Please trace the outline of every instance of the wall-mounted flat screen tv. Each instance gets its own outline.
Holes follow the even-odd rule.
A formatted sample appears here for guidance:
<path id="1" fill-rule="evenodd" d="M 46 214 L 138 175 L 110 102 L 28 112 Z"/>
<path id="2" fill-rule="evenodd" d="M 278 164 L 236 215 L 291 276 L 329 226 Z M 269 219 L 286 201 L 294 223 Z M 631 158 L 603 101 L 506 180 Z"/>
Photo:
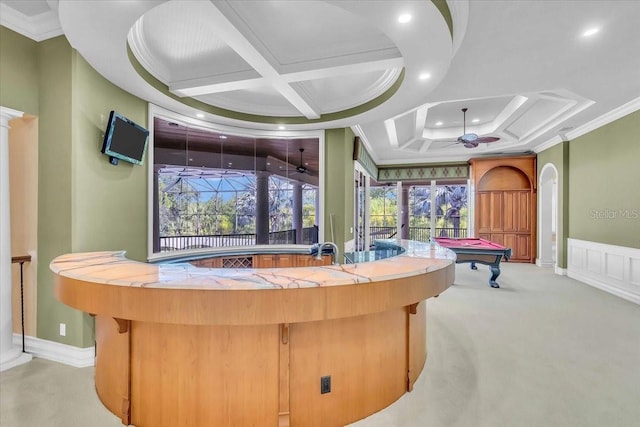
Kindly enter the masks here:
<path id="1" fill-rule="evenodd" d="M 142 165 L 148 139 L 149 131 L 131 120 L 114 111 L 111 111 L 105 132 L 103 146 L 101 151 L 110 157 L 110 162 L 114 165 L 118 163 L 118 159 L 139 165 Z"/>

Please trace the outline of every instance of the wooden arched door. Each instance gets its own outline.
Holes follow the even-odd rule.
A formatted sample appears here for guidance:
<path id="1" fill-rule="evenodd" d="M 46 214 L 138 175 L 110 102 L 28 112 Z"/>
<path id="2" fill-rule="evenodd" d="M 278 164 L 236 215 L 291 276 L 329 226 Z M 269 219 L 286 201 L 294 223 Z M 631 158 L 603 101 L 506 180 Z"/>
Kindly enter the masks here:
<path id="1" fill-rule="evenodd" d="M 488 159 L 471 159 L 472 175 L 474 179 L 475 193 L 475 228 L 477 236 L 511 248 L 512 252 L 511 260 L 518 262 L 534 262 L 536 256 L 535 251 L 536 207 L 535 176 L 536 172 L 535 157 L 525 156 L 519 157 Z"/>

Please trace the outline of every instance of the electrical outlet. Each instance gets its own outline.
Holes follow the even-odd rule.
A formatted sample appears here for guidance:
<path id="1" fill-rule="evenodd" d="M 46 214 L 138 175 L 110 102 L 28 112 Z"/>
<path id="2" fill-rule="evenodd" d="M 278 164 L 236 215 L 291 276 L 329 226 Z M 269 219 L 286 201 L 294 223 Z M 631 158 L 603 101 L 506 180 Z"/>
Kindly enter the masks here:
<path id="1" fill-rule="evenodd" d="M 66 336 L 66 324 L 64 323 L 60 323 L 59 328 L 59 332 L 60 336 Z"/>
<path id="2" fill-rule="evenodd" d="M 321 390 L 321 394 L 323 394 L 331 392 L 331 376 L 322 376 L 320 380 Z"/>

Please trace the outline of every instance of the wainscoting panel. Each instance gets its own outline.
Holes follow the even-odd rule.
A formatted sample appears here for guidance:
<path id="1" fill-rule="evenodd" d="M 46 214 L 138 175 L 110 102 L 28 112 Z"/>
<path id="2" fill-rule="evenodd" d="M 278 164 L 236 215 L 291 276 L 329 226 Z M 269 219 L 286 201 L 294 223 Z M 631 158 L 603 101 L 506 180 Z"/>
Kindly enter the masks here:
<path id="1" fill-rule="evenodd" d="M 605 272 L 608 277 L 620 281 L 624 281 L 624 258 L 622 255 L 609 253 L 605 253 Z"/>
<path id="2" fill-rule="evenodd" d="M 630 269 L 630 279 L 631 283 L 640 287 L 640 259 L 633 259 L 631 260 Z"/>
<path id="3" fill-rule="evenodd" d="M 601 260 L 603 253 L 599 250 L 587 249 L 587 267 L 590 272 L 599 275 L 601 272 Z"/>
<path id="4" fill-rule="evenodd" d="M 640 249 L 617 246 L 568 238 L 569 263 L 566 275 L 625 299 L 640 304 Z"/>

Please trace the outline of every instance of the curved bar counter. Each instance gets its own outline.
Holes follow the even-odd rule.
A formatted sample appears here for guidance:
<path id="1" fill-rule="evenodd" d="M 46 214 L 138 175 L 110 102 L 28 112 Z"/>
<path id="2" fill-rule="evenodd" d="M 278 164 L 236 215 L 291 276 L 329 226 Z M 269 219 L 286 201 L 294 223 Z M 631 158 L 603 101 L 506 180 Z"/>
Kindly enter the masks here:
<path id="1" fill-rule="evenodd" d="M 420 242 L 397 241 L 406 252 L 398 256 L 366 263 L 309 267 L 230 269 L 195 267 L 187 263 L 142 263 L 126 259 L 123 252 L 68 253 L 53 260 L 50 267 L 55 274 L 55 296 L 63 303 L 96 316 L 96 390 L 104 405 L 126 423 L 139 427 L 186 426 L 343 426 L 383 409 L 411 389 L 426 361 L 426 309 L 423 300 L 440 294 L 453 283 L 455 254 L 446 249 Z M 261 247 L 252 247 L 253 253 L 260 253 Z"/>

